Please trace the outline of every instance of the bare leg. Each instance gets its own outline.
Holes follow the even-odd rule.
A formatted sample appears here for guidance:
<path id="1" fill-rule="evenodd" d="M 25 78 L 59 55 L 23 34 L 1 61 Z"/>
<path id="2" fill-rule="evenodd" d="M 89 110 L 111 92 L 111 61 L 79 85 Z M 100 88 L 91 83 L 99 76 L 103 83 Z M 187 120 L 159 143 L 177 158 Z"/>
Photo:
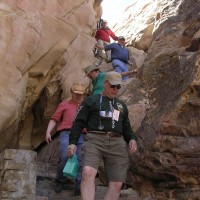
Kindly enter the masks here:
<path id="1" fill-rule="evenodd" d="M 118 200 L 119 198 L 121 188 L 123 183 L 121 182 L 109 182 L 108 189 L 105 195 L 104 200 Z"/>
<path id="2" fill-rule="evenodd" d="M 91 167 L 87 166 L 86 165 L 83 169 L 82 173 L 81 188 L 81 199 L 84 200 L 94 200 L 95 196 L 95 177 L 97 173 L 97 170 Z"/>

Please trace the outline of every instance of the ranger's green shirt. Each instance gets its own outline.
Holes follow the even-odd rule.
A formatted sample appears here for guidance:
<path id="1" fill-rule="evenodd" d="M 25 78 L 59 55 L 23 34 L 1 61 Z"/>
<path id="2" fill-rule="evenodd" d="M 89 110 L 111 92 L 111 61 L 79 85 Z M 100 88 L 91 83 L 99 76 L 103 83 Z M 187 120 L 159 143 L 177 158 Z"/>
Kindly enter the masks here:
<path id="1" fill-rule="evenodd" d="M 100 107 L 100 104 L 101 94 L 96 94 L 98 95 L 93 95 L 86 98 L 84 102 L 81 105 L 79 109 L 71 130 L 69 141 L 69 144 L 77 144 L 82 128 L 86 128 L 88 132 L 93 131 L 102 131 L 106 132 L 111 131 L 116 133 L 120 133 L 124 138 L 127 143 L 132 139 L 137 140 L 137 138 L 134 134 L 132 130 L 128 116 L 128 110 L 126 106 L 123 102 L 116 98 L 112 99 L 107 98 L 109 97 L 102 96 L 102 102 Z M 99 112 L 101 106 L 101 111 L 111 111 L 113 106 L 114 109 L 119 111 L 119 116 L 118 121 L 111 119 L 113 118 L 105 119 L 101 118 L 101 124 L 104 126 L 103 130 L 99 130 L 98 127 L 100 123 L 100 117 Z M 109 105 L 112 104 L 112 107 Z"/>

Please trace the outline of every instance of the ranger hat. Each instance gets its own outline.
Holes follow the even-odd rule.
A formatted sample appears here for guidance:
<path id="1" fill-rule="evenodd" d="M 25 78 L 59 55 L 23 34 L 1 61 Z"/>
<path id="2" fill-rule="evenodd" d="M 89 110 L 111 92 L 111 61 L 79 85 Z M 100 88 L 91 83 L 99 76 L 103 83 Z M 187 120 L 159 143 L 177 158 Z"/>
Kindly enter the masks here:
<path id="1" fill-rule="evenodd" d="M 86 75 L 86 76 L 92 71 L 96 69 L 97 69 L 101 68 L 97 65 L 99 64 L 94 64 L 90 65 L 86 67 L 83 69 Z"/>
<path id="2" fill-rule="evenodd" d="M 114 71 L 106 73 L 106 75 L 105 80 L 109 82 L 111 85 L 121 85 L 122 83 L 122 78 L 121 74 L 120 74 L 117 72 Z"/>
<path id="3" fill-rule="evenodd" d="M 81 83 L 77 82 L 76 84 L 75 82 L 71 88 L 71 92 L 75 93 L 76 94 L 85 94 L 86 92 L 86 85 L 85 85 Z"/>

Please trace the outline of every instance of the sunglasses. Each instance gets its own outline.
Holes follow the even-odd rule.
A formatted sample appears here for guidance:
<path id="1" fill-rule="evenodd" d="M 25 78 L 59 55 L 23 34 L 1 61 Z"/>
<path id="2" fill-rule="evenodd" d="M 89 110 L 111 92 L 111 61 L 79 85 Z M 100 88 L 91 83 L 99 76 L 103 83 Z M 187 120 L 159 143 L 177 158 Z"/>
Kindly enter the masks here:
<path id="1" fill-rule="evenodd" d="M 110 85 L 110 88 L 115 88 L 120 89 L 121 87 L 121 85 Z"/>

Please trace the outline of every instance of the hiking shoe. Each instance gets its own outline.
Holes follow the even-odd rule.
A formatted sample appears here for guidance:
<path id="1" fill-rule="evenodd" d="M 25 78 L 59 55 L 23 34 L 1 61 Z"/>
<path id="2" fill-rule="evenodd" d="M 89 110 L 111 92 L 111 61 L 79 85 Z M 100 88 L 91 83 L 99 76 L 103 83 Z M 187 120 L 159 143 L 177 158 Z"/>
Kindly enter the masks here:
<path id="1" fill-rule="evenodd" d="M 81 196 L 80 188 L 79 190 L 75 190 L 74 192 L 74 196 Z"/>

